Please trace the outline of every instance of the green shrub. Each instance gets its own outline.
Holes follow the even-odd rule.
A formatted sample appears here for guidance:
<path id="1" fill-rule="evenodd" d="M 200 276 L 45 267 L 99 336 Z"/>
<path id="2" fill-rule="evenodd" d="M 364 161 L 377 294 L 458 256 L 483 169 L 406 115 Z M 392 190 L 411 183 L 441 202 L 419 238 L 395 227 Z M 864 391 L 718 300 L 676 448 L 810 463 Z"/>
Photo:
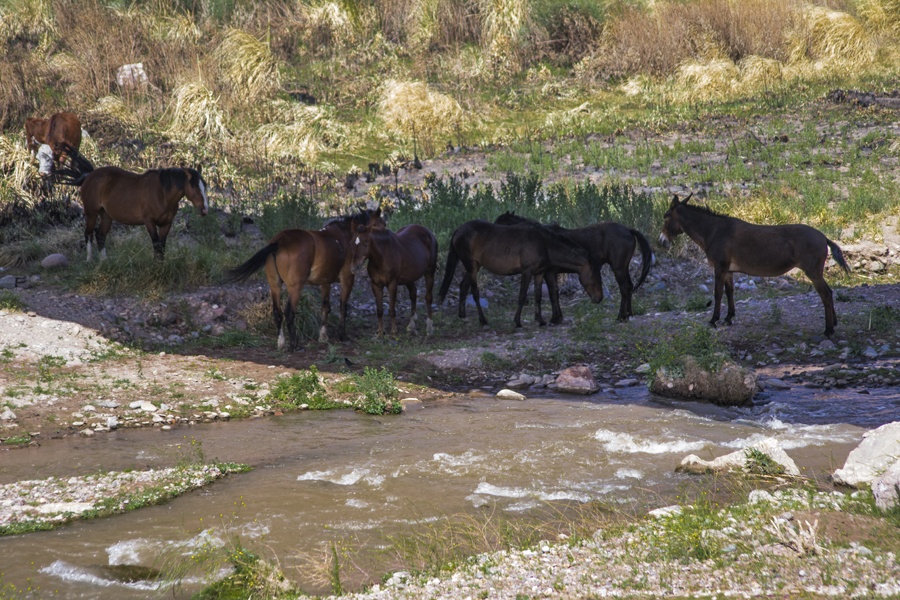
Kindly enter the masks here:
<path id="1" fill-rule="evenodd" d="M 361 404 L 358 408 L 368 414 L 397 414 L 401 412 L 402 406 L 398 400 L 399 390 L 396 385 L 392 374 L 383 367 L 379 370 L 366 367 L 362 375 L 355 376 L 357 389 L 362 395 Z"/>
<path id="2" fill-rule="evenodd" d="M 335 402 L 327 398 L 325 389 L 319 379 L 319 375 L 315 366 L 311 366 L 308 371 L 293 374 L 289 376 L 279 378 L 272 387 L 268 397 L 273 406 L 285 410 L 292 410 L 298 408 L 303 404 L 307 404 L 310 409 L 317 410 L 323 410 L 347 407 L 342 402 Z"/>
<path id="3" fill-rule="evenodd" d="M 678 373 L 683 367 L 682 358 L 687 355 L 693 356 L 702 369 L 709 372 L 717 372 L 729 357 L 728 348 L 716 338 L 714 329 L 705 325 L 694 325 L 677 330 L 668 340 L 662 340 L 653 347 L 648 362 L 651 367 L 649 374 L 651 380 L 659 369 L 665 367 L 670 373 Z"/>

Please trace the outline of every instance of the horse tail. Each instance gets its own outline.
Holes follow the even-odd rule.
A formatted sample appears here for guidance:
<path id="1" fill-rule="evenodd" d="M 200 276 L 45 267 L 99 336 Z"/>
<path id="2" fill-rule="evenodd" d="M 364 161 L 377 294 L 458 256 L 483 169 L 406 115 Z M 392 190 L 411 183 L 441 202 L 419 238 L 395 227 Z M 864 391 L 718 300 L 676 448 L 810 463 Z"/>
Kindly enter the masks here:
<path id="1" fill-rule="evenodd" d="M 457 265 L 459 261 L 459 257 L 456 251 L 451 237 L 451 241 L 443 278 L 438 294 L 438 304 L 442 304 L 449 290 Z"/>
<path id="2" fill-rule="evenodd" d="M 79 187 L 90 173 L 94 171 L 94 167 L 92 163 L 67 142 L 62 142 L 63 152 L 69 157 L 68 166 L 58 169 L 53 170 L 51 176 L 54 183 Z"/>
<path id="3" fill-rule="evenodd" d="M 846 262 L 841 249 L 836 243 L 826 238 L 826 242 L 831 251 L 832 256 L 839 266 L 846 272 L 850 273 L 850 267 Z"/>
<path id="4" fill-rule="evenodd" d="M 264 266 L 270 255 L 274 255 L 278 249 L 278 242 L 269 243 L 269 244 L 260 250 L 244 263 L 226 271 L 226 276 L 223 283 L 232 283 L 245 281 Z"/>
<path id="5" fill-rule="evenodd" d="M 642 270 L 637 282 L 634 286 L 633 291 L 637 291 L 645 280 L 652 266 L 655 261 L 655 257 L 648 241 L 639 231 L 633 229 L 629 230 L 634 237 L 638 244 L 641 252 L 642 260 Z"/>

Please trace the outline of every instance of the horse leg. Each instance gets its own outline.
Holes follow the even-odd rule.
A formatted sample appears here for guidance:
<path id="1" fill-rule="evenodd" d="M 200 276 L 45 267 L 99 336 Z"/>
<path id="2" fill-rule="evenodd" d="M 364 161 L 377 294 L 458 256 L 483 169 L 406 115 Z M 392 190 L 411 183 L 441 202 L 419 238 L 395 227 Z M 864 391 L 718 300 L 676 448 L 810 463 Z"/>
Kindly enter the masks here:
<path id="1" fill-rule="evenodd" d="M 735 315 L 734 291 L 733 274 L 729 272 L 724 275 L 724 288 L 728 304 L 728 311 L 725 320 L 725 324 L 730 326 Z"/>
<path id="2" fill-rule="evenodd" d="M 536 274 L 534 277 L 535 320 L 542 326 L 546 326 L 546 322 L 543 318 L 541 310 L 543 282 L 544 278 L 543 274 Z"/>
<path id="3" fill-rule="evenodd" d="M 516 312 L 514 316 L 514 323 L 516 328 L 522 328 L 521 319 L 521 314 L 527 298 L 527 292 L 528 286 L 531 282 L 532 278 L 531 274 L 523 273 L 520 278 L 520 288 L 518 298 L 518 304 Z M 534 276 L 535 281 L 538 276 Z M 476 300 L 476 306 L 479 304 Z M 537 281 L 534 282 L 537 286 Z"/>
<path id="4" fill-rule="evenodd" d="M 276 329 L 278 331 L 277 344 L 278 350 L 283 350 L 285 343 L 285 338 L 282 326 L 283 325 L 284 315 L 281 304 L 280 291 L 281 284 L 280 282 L 275 286 L 270 286 L 270 293 L 272 304 L 273 318 Z"/>
<path id="5" fill-rule="evenodd" d="M 466 318 L 466 307 L 465 300 L 468 295 L 470 288 L 470 280 L 468 270 L 462 276 L 460 282 L 459 302 L 458 317 L 463 319 Z"/>
<path id="6" fill-rule="evenodd" d="M 294 351 L 300 347 L 299 338 L 295 325 L 295 318 L 296 308 L 299 302 L 302 289 L 301 285 L 287 285 L 288 297 L 287 306 L 285 314 L 286 327 L 288 332 L 289 342 L 289 351 Z M 279 342 L 283 347 L 283 334 L 279 333 Z"/>
<path id="7" fill-rule="evenodd" d="M 724 285 L 725 273 L 724 271 L 717 268 L 715 271 L 714 294 L 714 309 L 712 317 L 709 323 L 714 328 L 720 317 L 720 308 Z"/>
<path id="8" fill-rule="evenodd" d="M 349 299 L 355 279 L 352 269 L 346 273 L 342 273 L 340 279 L 340 305 L 339 328 L 338 332 L 340 341 L 347 341 L 346 326 L 346 321 Z"/>
<path id="9" fill-rule="evenodd" d="M 551 304 L 552 312 L 550 323 L 552 325 L 559 325 L 563 320 L 559 299 L 559 293 L 558 274 L 552 274 L 544 278 L 547 284 L 549 299 Z"/>
<path id="10" fill-rule="evenodd" d="M 107 256 L 105 245 L 107 235 L 112 225 L 112 219 L 105 210 L 104 210 L 100 216 L 100 223 L 96 233 L 97 245 L 101 260 L 105 260 Z"/>
<path id="11" fill-rule="evenodd" d="M 433 288 L 434 278 L 434 271 L 431 270 L 425 274 L 425 291 L 426 313 L 426 336 L 432 336 L 434 331 L 432 317 Z"/>
<path id="12" fill-rule="evenodd" d="M 164 225 L 160 226 L 158 230 L 159 234 L 159 248 L 157 257 L 161 260 L 163 259 L 166 245 L 167 237 L 170 231 L 172 224 L 171 223 Z M 154 245 L 154 250 L 156 250 L 156 245 Z"/>
<path id="13" fill-rule="evenodd" d="M 633 284 L 626 264 L 624 269 L 617 269 L 613 271 L 620 291 L 620 308 L 617 320 L 621 322 L 627 322 L 630 317 L 633 316 L 632 300 L 633 288 Z"/>
<path id="14" fill-rule="evenodd" d="M 151 240 L 155 257 L 160 260 L 162 259 L 164 250 L 163 248 L 164 242 L 161 242 L 159 231 L 155 223 L 150 222 L 146 222 L 145 225 Z"/>
<path id="15" fill-rule="evenodd" d="M 488 324 L 488 322 L 484 315 L 482 307 L 480 303 L 480 295 L 477 283 L 478 266 L 474 264 L 472 270 L 467 269 L 468 273 L 468 279 L 471 286 L 473 298 L 479 318 L 479 323 L 483 326 Z M 521 313 L 521 305 L 518 312 Z M 461 301 L 464 302 L 464 296 Z"/>
<path id="16" fill-rule="evenodd" d="M 86 211 L 86 218 L 84 235 L 86 246 L 86 261 L 89 262 L 92 260 L 92 249 L 94 236 L 94 232 L 98 215 L 97 213 Z"/>
<path id="17" fill-rule="evenodd" d="M 375 301 L 375 305 L 377 321 L 377 329 L 376 336 L 380 338 L 384 336 L 383 315 L 384 310 L 383 307 L 383 287 L 373 281 L 371 283 L 371 287 Z"/>
<path id="18" fill-rule="evenodd" d="M 836 311 L 835 311 L 832 291 L 822 276 L 814 278 L 810 277 L 814 286 L 822 301 L 825 312 L 825 323 L 826 325 L 824 335 L 830 337 L 834 332 L 834 328 L 837 323 Z"/>
<path id="19" fill-rule="evenodd" d="M 406 285 L 409 292 L 411 310 L 410 321 L 407 330 L 410 334 L 415 334 L 417 330 L 417 290 L 415 282 Z"/>
<path id="20" fill-rule="evenodd" d="M 320 287 L 321 302 L 320 311 L 320 328 L 318 341 L 321 343 L 328 343 L 328 338 L 326 322 L 331 310 L 330 299 L 330 294 L 331 288 L 330 284 L 322 284 Z M 338 337 L 341 337 L 340 332 Z"/>

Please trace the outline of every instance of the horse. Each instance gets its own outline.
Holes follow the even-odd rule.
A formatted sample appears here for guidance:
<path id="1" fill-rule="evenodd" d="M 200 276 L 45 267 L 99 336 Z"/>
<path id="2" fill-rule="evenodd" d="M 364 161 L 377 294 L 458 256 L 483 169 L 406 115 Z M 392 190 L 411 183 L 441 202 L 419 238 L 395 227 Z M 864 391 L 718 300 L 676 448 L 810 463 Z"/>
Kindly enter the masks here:
<path id="1" fill-rule="evenodd" d="M 63 162 L 66 154 L 65 143 L 79 151 L 82 138 L 82 128 L 79 118 L 71 112 L 59 112 L 46 119 L 42 118 L 27 118 L 24 126 L 26 138 L 26 145 L 32 156 L 36 156 L 39 147 L 43 144 L 50 145 L 54 161 Z"/>
<path id="2" fill-rule="evenodd" d="M 377 335 L 381 338 L 384 334 L 383 311 L 383 291 L 387 286 L 389 297 L 389 313 L 392 335 L 397 335 L 396 318 L 396 301 L 398 285 L 406 286 L 409 292 L 411 307 L 411 315 L 407 330 L 415 334 L 417 316 L 416 311 L 417 281 L 425 277 L 426 335 L 433 334 L 432 309 L 432 292 L 437 264 L 438 244 L 434 233 L 422 225 L 413 224 L 402 227 L 395 234 L 377 222 L 363 229 L 354 248 L 354 263 L 358 265 L 368 258 L 367 269 L 376 305 Z"/>
<path id="3" fill-rule="evenodd" d="M 88 263 L 92 258 L 92 240 L 98 217 L 100 222 L 96 232 L 96 239 L 101 258 L 106 258 L 105 240 L 113 221 L 132 226 L 143 224 L 149 233 L 156 258 L 163 260 L 166 241 L 181 198 L 187 197 L 202 217 L 209 212 L 206 184 L 199 170 L 191 168 L 152 169 L 141 174 L 135 173 L 113 166 L 96 168 L 73 147 L 64 143 L 64 150 L 70 155 L 69 166 L 55 172 L 52 177 L 56 182 L 80 187 L 82 203 L 85 213 L 85 239 Z"/>
<path id="4" fill-rule="evenodd" d="M 515 327 L 521 327 L 521 312 L 526 300 L 528 284 L 534 278 L 535 296 L 535 318 L 540 325 L 546 325 L 541 313 L 542 283 L 548 271 L 561 270 L 578 273 L 580 281 L 594 303 L 600 302 L 604 296 L 599 271 L 590 261 L 584 249 L 546 228 L 536 224 L 500 225 L 481 220 L 471 220 L 458 227 L 452 235 L 444 276 L 440 287 L 438 301 L 442 303 L 449 289 L 457 264 L 461 261 L 466 271 L 460 282 L 459 317 L 466 318 L 465 300 L 471 287 L 481 326 L 487 324 L 480 302 L 476 276 L 481 267 L 499 275 L 521 275 L 518 306 L 514 319 Z M 547 279 L 551 303 L 559 300 L 554 276 Z M 563 317 L 557 304 L 553 306 L 553 322 L 559 323 Z"/>
<path id="5" fill-rule="evenodd" d="M 802 224 L 773 225 L 758 225 L 714 212 L 707 208 L 688 204 L 691 194 L 681 202 L 675 194 L 665 215 L 660 241 L 664 246 L 682 232 L 692 239 L 705 253 L 715 275 L 714 309 L 710 324 L 714 328 L 719 319 L 723 287 L 727 296 L 728 308 L 725 323 L 730 326 L 735 315 L 733 272 L 739 272 L 755 276 L 771 277 L 781 275 L 794 268 L 800 268 L 811 281 L 822 301 L 825 312 L 825 336 L 830 338 L 837 323 L 832 291 L 824 279 L 824 269 L 829 249 L 835 261 L 846 272 L 850 271 L 839 246 L 815 228 Z"/>
<path id="6" fill-rule="evenodd" d="M 267 245 L 242 264 L 226 272 L 225 284 L 244 281 L 264 266 L 270 289 L 274 322 L 278 333 L 277 348 L 283 350 L 285 343 L 284 328 L 285 320 L 289 339 L 289 350 L 294 351 L 300 347 L 298 335 L 294 326 L 295 309 L 304 286 L 310 284 L 319 286 L 322 300 L 319 342 L 328 342 L 326 323 L 330 310 L 331 283 L 340 281 L 340 306 L 339 339 L 346 340 L 345 326 L 348 300 L 354 281 L 353 244 L 362 242 L 359 232 L 372 221 L 374 214 L 368 211 L 330 220 L 319 230 L 286 229 L 273 236 Z M 282 283 L 286 286 L 288 294 L 287 308 L 282 310 L 281 293 Z"/>
<path id="7" fill-rule="evenodd" d="M 620 305 L 617 320 L 623 323 L 633 316 L 632 296 L 640 287 L 646 278 L 655 259 L 648 240 L 638 231 L 614 222 L 603 222 L 569 230 L 556 224 L 546 225 L 553 231 L 562 235 L 584 248 L 592 261 L 598 268 L 604 264 L 609 264 L 615 276 L 620 292 Z M 642 268 L 636 284 L 632 282 L 629 271 L 629 265 L 637 247 L 641 248 Z M 536 222 L 508 211 L 496 219 L 495 223 L 508 225 L 523 222 Z"/>

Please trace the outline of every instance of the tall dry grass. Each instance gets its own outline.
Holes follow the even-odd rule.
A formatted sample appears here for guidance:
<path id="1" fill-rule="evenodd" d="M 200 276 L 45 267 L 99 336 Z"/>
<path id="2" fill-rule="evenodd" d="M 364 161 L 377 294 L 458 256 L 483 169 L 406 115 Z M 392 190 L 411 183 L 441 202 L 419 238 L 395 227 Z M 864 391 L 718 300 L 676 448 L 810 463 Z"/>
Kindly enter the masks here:
<path id="1" fill-rule="evenodd" d="M 239 29 L 229 28 L 224 32 L 221 42 L 213 52 L 213 57 L 218 64 L 221 73 L 227 82 L 236 104 L 248 104 L 256 102 L 261 98 L 269 95 L 281 87 L 281 79 L 279 66 L 270 49 L 267 42 Z"/>
<path id="2" fill-rule="evenodd" d="M 433 154 L 436 148 L 441 142 L 454 137 L 464 125 L 465 114 L 457 101 L 450 97 L 433 90 L 425 82 L 416 82 L 389 80 L 383 84 L 379 108 L 380 115 L 389 131 L 404 139 L 407 144 L 413 143 L 426 154 Z"/>

